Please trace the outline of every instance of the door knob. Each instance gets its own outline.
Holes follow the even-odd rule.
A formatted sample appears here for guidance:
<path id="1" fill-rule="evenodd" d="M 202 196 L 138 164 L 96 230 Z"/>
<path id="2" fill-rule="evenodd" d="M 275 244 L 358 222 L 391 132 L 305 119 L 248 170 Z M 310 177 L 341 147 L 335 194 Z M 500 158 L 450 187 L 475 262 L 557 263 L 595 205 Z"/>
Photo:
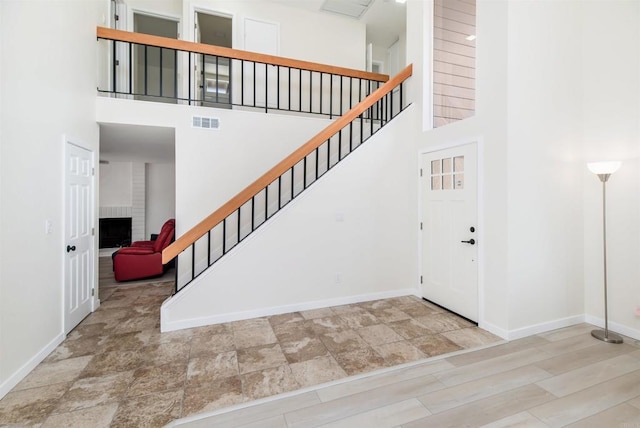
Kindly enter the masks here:
<path id="1" fill-rule="evenodd" d="M 66 248 L 67 252 L 75 251 L 76 249 L 76 247 L 74 246 L 70 246 L 68 244 Z"/>
<path id="2" fill-rule="evenodd" d="M 475 240 L 473 239 L 469 239 L 471 240 L 464 241 L 464 240 L 460 242 L 464 243 L 467 243 L 471 245 L 475 245 Z"/>

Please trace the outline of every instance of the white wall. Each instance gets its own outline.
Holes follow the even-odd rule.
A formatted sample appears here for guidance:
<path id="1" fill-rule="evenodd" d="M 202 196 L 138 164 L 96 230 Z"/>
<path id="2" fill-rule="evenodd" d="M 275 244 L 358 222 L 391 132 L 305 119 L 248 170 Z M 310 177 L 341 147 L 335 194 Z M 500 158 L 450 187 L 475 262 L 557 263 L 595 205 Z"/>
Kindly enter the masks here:
<path id="1" fill-rule="evenodd" d="M 365 70 L 365 53 L 366 25 L 360 21 L 327 14 L 312 13 L 302 9 L 290 7 L 272 1 L 249 1 L 183 0 L 183 21 L 187 28 L 194 28 L 192 12 L 193 8 L 210 10 L 234 16 L 234 27 L 233 48 L 244 49 L 244 18 L 251 18 L 279 24 L 280 32 L 280 56 L 321 63 Z M 185 31 L 182 38 L 193 41 L 193 31 Z"/>
<path id="2" fill-rule="evenodd" d="M 131 207 L 132 203 L 132 170 L 133 164 L 130 162 L 111 162 L 107 164 L 100 164 L 99 173 L 99 181 L 100 195 L 99 206 L 104 207 Z"/>
<path id="3" fill-rule="evenodd" d="M 168 219 L 175 218 L 175 191 L 176 187 L 175 172 L 175 163 L 148 163 L 146 166 L 146 234 L 147 240 L 151 233 L 159 233 L 162 226 Z"/>
<path id="4" fill-rule="evenodd" d="M 508 232 L 508 267 L 510 331 L 518 330 L 529 326 L 583 314 L 582 219 L 582 177 L 584 168 L 580 154 L 582 134 L 582 54 L 580 34 L 582 27 L 580 4 L 575 2 L 541 2 L 525 1 L 509 3 L 508 76 Z M 540 32 L 541 22 L 545 22 L 546 31 Z"/>
<path id="5" fill-rule="evenodd" d="M 478 228 L 479 238 L 479 281 L 481 305 L 479 309 L 481 327 L 489 329 L 497 334 L 506 335 L 509 328 L 509 307 L 506 269 L 508 252 L 507 241 L 507 130 L 505 122 L 507 111 L 507 2 L 478 2 L 477 14 L 478 41 L 477 48 L 477 90 L 476 117 L 431 130 L 431 101 L 429 95 L 431 88 L 430 57 L 432 36 L 431 27 L 433 2 L 411 1 L 407 3 L 407 63 L 414 63 L 414 75 L 411 79 L 409 93 L 421 119 L 416 124 L 413 137 L 414 149 L 413 155 L 417 160 L 419 153 L 471 141 L 478 141 L 479 217 Z M 416 195 L 419 193 L 418 180 L 411 180 L 408 184 Z M 416 202 L 414 212 L 418 211 Z"/>
<path id="6" fill-rule="evenodd" d="M 0 119 L 0 172 L 2 215 L 0 226 L 0 290 L 0 398 L 63 339 L 63 263 L 64 257 L 63 184 L 64 134 L 96 152 L 98 148 L 98 127 L 95 122 L 96 50 L 95 27 L 106 14 L 107 1 L 28 1 L 8 1 L 0 1 L 0 39 L 3 47 L 0 59 L 1 78 Z M 53 226 L 52 234 L 45 234 L 45 222 L 48 218 Z M 42 70 L 47 70 L 44 83 Z"/>
<path id="7" fill-rule="evenodd" d="M 259 229 L 229 254 L 162 308 L 162 329 L 166 330 L 263 315 L 417 292 L 415 241 L 418 231 L 414 207 L 415 195 L 407 184 L 416 178 L 417 172 L 416 160 L 411 155 L 410 135 L 417 117 L 414 109 L 410 108 L 343 161 L 270 220 L 269 224 Z"/>
<path id="8" fill-rule="evenodd" d="M 623 160 L 622 168 L 611 177 L 607 185 L 607 227 L 610 328 L 640 338 L 640 318 L 633 313 L 640 304 L 640 217 L 640 6 L 639 2 L 611 1 L 607 2 L 586 2 L 583 6 L 585 30 L 582 34 L 583 47 L 583 76 L 582 81 L 584 97 L 583 117 L 584 139 L 583 161 Z M 584 257 L 585 303 L 588 320 L 600 324 L 604 316 L 602 242 L 602 189 L 600 181 L 582 165 L 584 187 Z M 587 31 L 586 28 L 601 28 L 601 31 Z"/>
<path id="9" fill-rule="evenodd" d="M 97 98 L 97 120 L 101 123 L 117 123 L 175 127 L 176 168 L 175 172 L 176 192 L 175 200 L 176 230 L 178 236 L 190 229 L 298 147 L 331 122 L 327 119 L 308 117 L 295 117 L 279 114 L 268 114 L 233 110 L 202 108 L 125 100 Z M 191 127 L 192 115 L 216 116 L 220 119 L 221 128 L 217 130 L 205 130 Z"/>

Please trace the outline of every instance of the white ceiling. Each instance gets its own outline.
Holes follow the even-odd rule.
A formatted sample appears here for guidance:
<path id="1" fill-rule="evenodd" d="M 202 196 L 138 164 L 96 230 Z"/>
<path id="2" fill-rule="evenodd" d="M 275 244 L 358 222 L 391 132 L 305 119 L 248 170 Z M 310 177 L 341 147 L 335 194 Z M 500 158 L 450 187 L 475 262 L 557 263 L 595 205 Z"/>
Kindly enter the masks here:
<path id="1" fill-rule="evenodd" d="M 399 39 L 399 35 L 405 33 L 406 29 L 406 5 L 397 2 L 393 0 L 374 0 L 372 4 L 360 19 L 367 27 L 367 43 L 372 43 L 377 46 L 388 48 Z M 321 11 L 324 0 L 271 0 L 285 5 L 319 13 L 330 13 Z"/>
<path id="2" fill-rule="evenodd" d="M 164 163 L 175 162 L 175 128 L 113 124 L 100 124 L 100 161 L 123 162 Z"/>

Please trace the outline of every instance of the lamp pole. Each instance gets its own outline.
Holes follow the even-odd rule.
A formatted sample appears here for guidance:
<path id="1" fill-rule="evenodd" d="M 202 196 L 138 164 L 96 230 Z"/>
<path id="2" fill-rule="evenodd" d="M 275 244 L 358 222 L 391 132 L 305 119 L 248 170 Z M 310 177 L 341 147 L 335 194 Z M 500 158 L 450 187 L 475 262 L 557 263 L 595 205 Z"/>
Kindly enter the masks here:
<path id="1" fill-rule="evenodd" d="M 599 329 L 591 331 L 591 335 L 597 339 L 609 343 L 619 344 L 623 343 L 623 338 L 615 333 L 609 332 L 608 325 L 608 294 L 607 290 L 608 286 L 607 281 L 607 251 L 606 228 L 606 184 L 611 174 L 619 167 L 619 163 L 612 170 L 606 171 L 598 170 L 593 164 L 589 164 L 589 168 L 597 175 L 602 183 L 603 231 L 603 251 L 604 273 L 604 330 Z"/>

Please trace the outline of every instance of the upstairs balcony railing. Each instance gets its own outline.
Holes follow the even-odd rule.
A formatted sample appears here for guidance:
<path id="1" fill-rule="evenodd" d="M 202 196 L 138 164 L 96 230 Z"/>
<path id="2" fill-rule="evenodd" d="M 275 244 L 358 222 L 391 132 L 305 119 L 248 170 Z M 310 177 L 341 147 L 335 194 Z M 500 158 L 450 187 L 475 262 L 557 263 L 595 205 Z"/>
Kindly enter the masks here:
<path id="1" fill-rule="evenodd" d="M 223 108 L 241 107 L 266 111 L 275 110 L 326 115 L 330 118 L 341 116 L 374 91 L 390 78 L 386 75 L 215 46 L 137 33 L 98 27 L 97 38 L 108 43 L 109 60 L 108 77 L 98 89 L 99 93 L 125 98 Z"/>
<path id="2" fill-rule="evenodd" d="M 198 224 L 181 236 L 163 251 L 162 258 L 164 265 L 177 257 L 176 270 L 176 293 L 182 289 L 237 246 L 248 236 L 265 223 L 354 151 L 408 106 L 404 83 L 413 73 L 410 65 L 395 76 L 284 159 Z"/>

